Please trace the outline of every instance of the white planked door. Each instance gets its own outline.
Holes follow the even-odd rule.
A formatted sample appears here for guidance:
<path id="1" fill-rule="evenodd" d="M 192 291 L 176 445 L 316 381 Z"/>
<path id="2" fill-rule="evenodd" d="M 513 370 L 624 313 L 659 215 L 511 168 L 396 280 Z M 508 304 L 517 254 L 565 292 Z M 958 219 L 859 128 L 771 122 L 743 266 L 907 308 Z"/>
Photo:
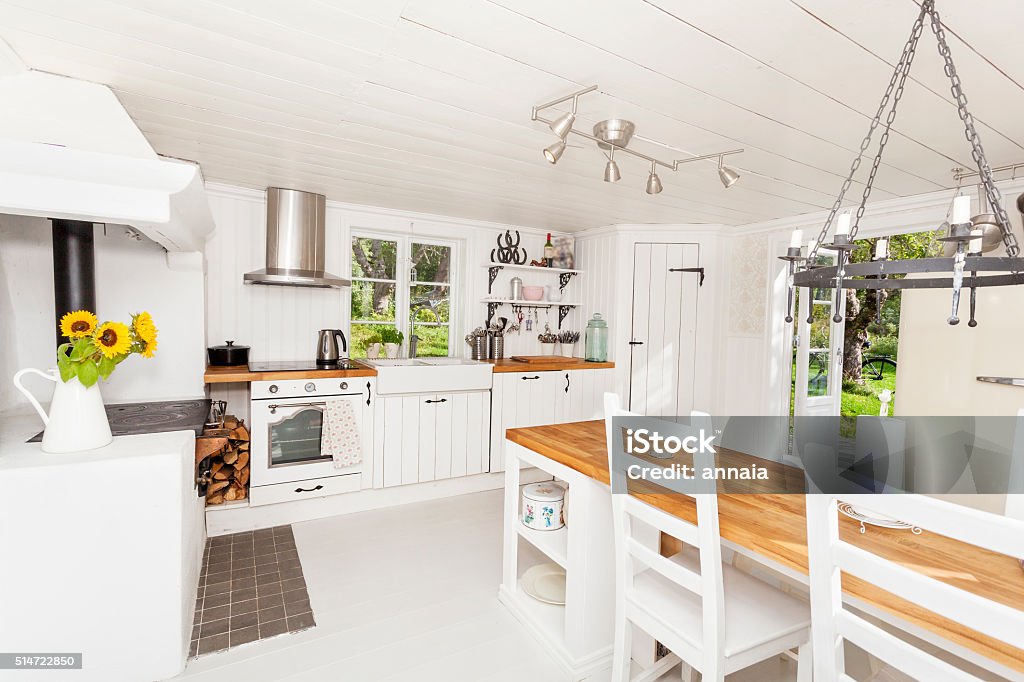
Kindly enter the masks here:
<path id="1" fill-rule="evenodd" d="M 681 268 L 695 268 L 699 266 L 699 247 L 695 244 L 639 243 L 634 245 L 634 267 L 630 348 L 630 384 L 628 402 L 630 411 L 651 415 L 671 415 L 688 414 L 693 407 L 693 384 L 695 373 L 696 316 L 700 277 L 698 273 L 677 271 Z"/>

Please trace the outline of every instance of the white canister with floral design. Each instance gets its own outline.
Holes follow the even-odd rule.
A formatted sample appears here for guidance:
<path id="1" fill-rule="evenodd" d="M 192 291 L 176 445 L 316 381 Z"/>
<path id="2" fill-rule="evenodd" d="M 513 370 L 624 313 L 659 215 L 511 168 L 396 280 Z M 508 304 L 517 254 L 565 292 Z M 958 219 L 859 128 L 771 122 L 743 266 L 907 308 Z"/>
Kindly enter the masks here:
<path id="1" fill-rule="evenodd" d="M 526 485 L 522 487 L 522 496 L 521 519 L 523 524 L 532 529 L 544 531 L 558 530 L 564 526 L 563 507 L 565 492 L 565 488 L 552 482 L 541 482 Z"/>

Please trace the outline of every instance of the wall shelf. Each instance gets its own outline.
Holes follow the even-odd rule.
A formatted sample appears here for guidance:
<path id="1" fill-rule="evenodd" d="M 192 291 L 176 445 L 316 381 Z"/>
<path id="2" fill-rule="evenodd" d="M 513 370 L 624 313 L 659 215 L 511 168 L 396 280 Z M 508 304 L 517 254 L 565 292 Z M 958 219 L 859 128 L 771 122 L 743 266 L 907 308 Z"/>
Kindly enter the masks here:
<path id="1" fill-rule="evenodd" d="M 489 326 L 494 315 L 500 305 L 512 305 L 513 307 L 534 308 L 543 308 L 548 309 L 554 307 L 558 307 L 559 311 L 558 320 L 558 329 L 561 329 L 562 323 L 571 310 L 580 305 L 579 303 L 571 302 L 531 301 L 512 299 L 496 299 L 486 298 L 481 300 L 487 304 L 487 311 L 486 326 Z"/>
<path id="2" fill-rule="evenodd" d="M 538 272 L 544 274 L 558 274 L 559 278 L 560 290 L 564 290 L 574 276 L 581 274 L 580 270 L 549 267 L 509 264 L 490 263 L 484 266 L 489 270 L 488 294 L 492 293 L 493 284 L 500 270 L 505 269 L 520 271 L 527 271 Z"/>

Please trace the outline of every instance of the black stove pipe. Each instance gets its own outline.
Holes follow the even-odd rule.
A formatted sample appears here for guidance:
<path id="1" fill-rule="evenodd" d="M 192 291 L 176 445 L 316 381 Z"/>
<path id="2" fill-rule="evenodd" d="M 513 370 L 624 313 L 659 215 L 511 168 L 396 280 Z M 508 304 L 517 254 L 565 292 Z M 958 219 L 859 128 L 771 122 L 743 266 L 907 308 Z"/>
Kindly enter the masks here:
<path id="1" fill-rule="evenodd" d="M 95 263 L 94 256 L 94 227 L 92 222 L 58 219 L 51 219 L 56 323 L 56 337 L 58 345 L 66 341 L 60 331 L 60 320 L 66 313 L 84 309 L 96 313 Z"/>

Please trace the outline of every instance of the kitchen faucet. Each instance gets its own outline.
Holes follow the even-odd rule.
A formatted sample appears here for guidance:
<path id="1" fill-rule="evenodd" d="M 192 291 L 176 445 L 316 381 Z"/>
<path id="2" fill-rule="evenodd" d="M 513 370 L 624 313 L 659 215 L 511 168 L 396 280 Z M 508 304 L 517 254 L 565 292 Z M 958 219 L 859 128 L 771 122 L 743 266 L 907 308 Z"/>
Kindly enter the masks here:
<path id="1" fill-rule="evenodd" d="M 409 358 L 415 358 L 417 355 L 417 346 L 419 338 L 416 334 L 410 335 L 409 354 Z"/>

